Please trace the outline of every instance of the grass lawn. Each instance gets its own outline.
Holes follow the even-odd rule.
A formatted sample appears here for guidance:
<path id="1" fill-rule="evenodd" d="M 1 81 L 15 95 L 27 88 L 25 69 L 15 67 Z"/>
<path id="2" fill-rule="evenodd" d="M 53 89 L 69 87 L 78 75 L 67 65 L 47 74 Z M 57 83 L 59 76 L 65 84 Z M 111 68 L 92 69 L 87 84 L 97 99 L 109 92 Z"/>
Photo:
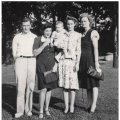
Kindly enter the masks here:
<path id="1" fill-rule="evenodd" d="M 64 106 L 63 96 L 62 89 L 58 88 L 52 91 L 52 96 L 50 106 L 50 110 L 51 116 L 49 117 L 45 115 L 44 116 L 43 120 L 118 120 L 118 69 L 116 69 L 112 68 L 112 62 L 108 62 L 101 64 L 101 66 L 105 75 L 105 80 L 103 83 L 101 80 L 101 85 L 99 91 L 99 95 L 96 112 L 95 113 L 91 115 L 92 114 L 87 113 L 85 109 L 87 101 L 86 100 L 86 92 L 87 91 L 83 90 L 83 96 L 82 93 L 82 89 L 81 89 L 76 93 L 75 110 L 75 114 L 69 114 L 65 115 L 63 114 Z M 14 67 L 13 65 L 9 65 L 7 66 L 3 65 L 2 70 L 2 120 L 15 120 L 14 116 L 16 109 L 16 87 L 15 80 Z M 39 112 L 39 91 L 37 90 L 37 86 L 36 84 L 35 88 L 33 100 L 33 115 L 32 117 L 28 117 L 25 115 L 18 119 L 19 120 L 39 120 L 38 116 Z"/>

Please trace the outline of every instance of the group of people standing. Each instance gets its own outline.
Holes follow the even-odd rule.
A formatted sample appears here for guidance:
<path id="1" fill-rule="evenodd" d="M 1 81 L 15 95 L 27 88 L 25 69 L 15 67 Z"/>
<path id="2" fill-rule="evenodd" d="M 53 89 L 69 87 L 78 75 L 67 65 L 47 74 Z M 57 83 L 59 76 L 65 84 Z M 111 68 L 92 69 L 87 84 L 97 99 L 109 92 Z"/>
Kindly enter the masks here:
<path id="1" fill-rule="evenodd" d="M 58 87 L 63 88 L 64 100 L 65 106 L 64 113 L 67 114 L 70 110 L 70 113 L 74 113 L 74 107 L 76 91 L 80 89 L 78 88 L 83 88 L 87 90 L 87 99 L 88 97 L 87 111 L 93 113 L 95 112 L 98 95 L 99 81 L 87 75 L 87 71 L 91 64 L 98 71 L 100 71 L 100 68 L 98 60 L 98 45 L 99 35 L 97 31 L 91 29 L 93 22 L 93 18 L 88 13 L 83 13 L 81 16 L 81 27 L 83 27 L 84 31 L 83 33 L 79 33 L 75 31 L 75 27 L 77 27 L 78 23 L 77 19 L 73 17 L 69 16 L 66 17 L 66 23 L 67 29 L 65 29 L 62 21 L 56 21 L 56 30 L 52 33 L 52 25 L 48 23 L 45 24 L 43 28 L 43 32 L 42 36 L 38 37 L 30 31 L 31 27 L 31 23 L 29 18 L 23 19 L 22 24 L 22 32 L 18 34 L 14 37 L 12 46 L 13 50 L 13 54 L 15 61 L 16 80 L 17 86 L 17 112 L 14 117 L 19 118 L 24 114 L 24 110 L 27 115 L 30 116 L 32 115 L 32 99 L 35 82 L 35 77 L 37 72 L 38 84 L 38 88 L 40 91 L 40 107 L 39 118 L 44 118 L 44 110 L 46 115 L 50 115 L 49 106 L 51 95 L 52 90 Z M 52 79 L 56 76 L 52 75 L 48 77 L 46 75 L 54 73 L 58 76 L 58 80 L 52 81 Z M 50 80 L 51 82 L 45 82 Z M 26 99 L 23 97 L 26 96 Z"/>

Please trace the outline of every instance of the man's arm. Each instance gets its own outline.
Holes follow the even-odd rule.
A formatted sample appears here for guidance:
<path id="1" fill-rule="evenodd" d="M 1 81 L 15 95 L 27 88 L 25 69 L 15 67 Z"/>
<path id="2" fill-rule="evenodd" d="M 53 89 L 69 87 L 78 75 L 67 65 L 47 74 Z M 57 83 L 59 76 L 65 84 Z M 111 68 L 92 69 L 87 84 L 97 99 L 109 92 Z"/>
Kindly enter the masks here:
<path id="1" fill-rule="evenodd" d="M 13 55 L 15 61 L 17 57 L 17 56 L 16 52 L 17 54 L 17 39 L 16 35 L 13 39 L 12 46 L 12 53 Z"/>

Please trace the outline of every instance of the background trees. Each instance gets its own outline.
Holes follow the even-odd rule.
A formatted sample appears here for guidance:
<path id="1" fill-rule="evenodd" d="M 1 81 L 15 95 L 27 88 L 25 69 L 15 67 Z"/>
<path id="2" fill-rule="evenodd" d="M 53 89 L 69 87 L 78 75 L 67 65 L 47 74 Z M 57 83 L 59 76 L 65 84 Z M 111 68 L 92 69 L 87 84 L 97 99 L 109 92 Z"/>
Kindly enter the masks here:
<path id="1" fill-rule="evenodd" d="M 51 22 L 54 26 L 56 20 L 60 20 L 64 22 L 67 15 L 71 15 L 75 17 L 79 20 L 80 16 L 81 13 L 86 12 L 93 14 L 95 21 L 94 27 L 99 31 L 101 38 L 99 41 L 99 49 L 100 55 L 104 55 L 107 52 L 113 52 L 114 54 L 114 67 L 117 67 L 117 63 L 118 49 L 118 2 L 89 2 L 85 1 L 87 2 L 2 2 L 2 52 L 3 62 L 6 61 L 11 62 L 9 61 L 10 59 L 12 63 L 11 45 L 12 39 L 15 33 L 16 33 L 20 31 L 20 20 L 25 16 L 30 16 L 33 20 L 33 27 L 32 32 L 33 32 L 38 35 L 40 35 L 41 31 L 41 27 L 46 21 Z M 80 25 L 79 23 L 79 26 L 77 30 L 79 31 Z"/>

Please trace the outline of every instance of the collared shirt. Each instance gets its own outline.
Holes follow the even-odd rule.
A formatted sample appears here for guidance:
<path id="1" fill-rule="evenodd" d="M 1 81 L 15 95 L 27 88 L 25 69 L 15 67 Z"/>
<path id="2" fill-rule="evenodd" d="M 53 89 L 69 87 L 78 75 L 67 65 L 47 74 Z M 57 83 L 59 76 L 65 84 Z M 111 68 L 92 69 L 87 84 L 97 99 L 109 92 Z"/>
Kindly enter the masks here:
<path id="1" fill-rule="evenodd" d="M 33 56 L 33 46 L 34 40 L 37 36 L 31 32 L 30 32 L 26 34 L 20 33 L 16 35 L 15 36 L 13 39 L 12 48 L 13 52 L 13 56 L 14 58 L 17 57 L 22 56 L 20 55 L 25 56 Z"/>

